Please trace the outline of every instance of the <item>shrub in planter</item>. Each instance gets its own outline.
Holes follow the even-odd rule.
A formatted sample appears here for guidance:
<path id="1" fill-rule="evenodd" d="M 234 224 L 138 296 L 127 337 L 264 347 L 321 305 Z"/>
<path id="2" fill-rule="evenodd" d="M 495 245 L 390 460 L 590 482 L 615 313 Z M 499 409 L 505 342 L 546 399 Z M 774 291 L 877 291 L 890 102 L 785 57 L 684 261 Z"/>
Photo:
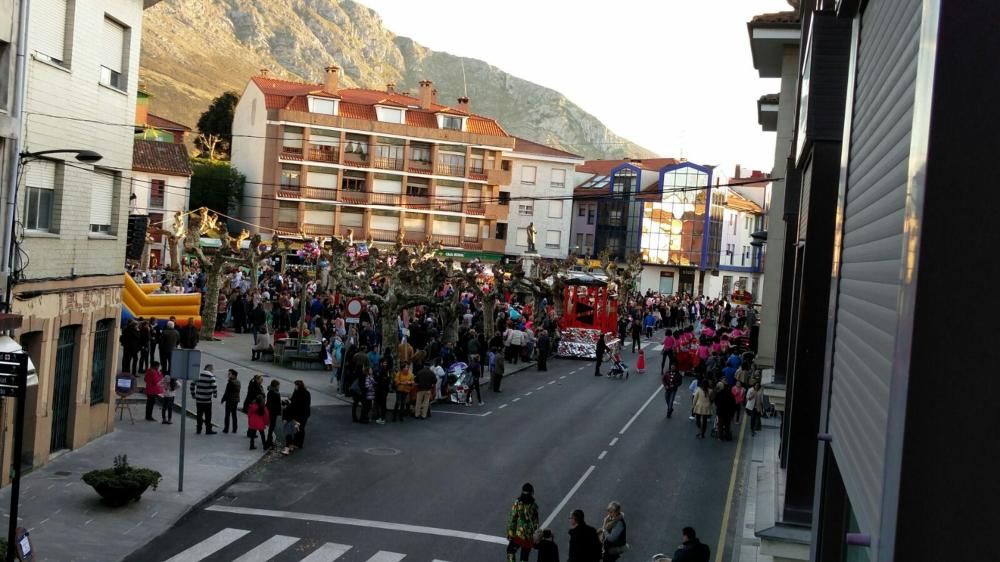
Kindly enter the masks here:
<path id="1" fill-rule="evenodd" d="M 83 475 L 83 481 L 94 488 L 102 498 L 103 503 L 113 506 L 121 506 L 133 501 L 138 501 L 145 490 L 151 486 L 155 490 L 162 478 L 160 473 L 150 469 L 133 467 L 128 464 L 126 455 L 115 456 L 113 468 L 94 470 Z"/>

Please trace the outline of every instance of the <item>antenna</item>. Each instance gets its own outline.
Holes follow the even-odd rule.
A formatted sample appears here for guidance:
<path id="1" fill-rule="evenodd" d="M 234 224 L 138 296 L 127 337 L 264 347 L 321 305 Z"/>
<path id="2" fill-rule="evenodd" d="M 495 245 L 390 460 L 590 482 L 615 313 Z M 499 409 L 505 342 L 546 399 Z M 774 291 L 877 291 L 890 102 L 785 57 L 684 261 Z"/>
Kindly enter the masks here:
<path id="1" fill-rule="evenodd" d="M 462 58 L 461 60 L 460 58 L 463 77 L 463 85 L 464 91 L 463 95 L 468 98 L 468 92 L 464 62 L 464 58 Z"/>

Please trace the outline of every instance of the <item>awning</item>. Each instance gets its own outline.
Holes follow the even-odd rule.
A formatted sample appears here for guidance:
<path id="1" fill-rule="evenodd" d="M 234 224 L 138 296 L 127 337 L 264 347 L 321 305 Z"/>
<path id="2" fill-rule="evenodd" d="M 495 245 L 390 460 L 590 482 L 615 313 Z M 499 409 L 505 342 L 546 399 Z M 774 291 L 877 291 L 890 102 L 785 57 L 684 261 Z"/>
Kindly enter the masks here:
<path id="1" fill-rule="evenodd" d="M 23 352 L 23 349 L 20 344 L 10 337 L 5 335 L 0 335 L 0 352 L 15 353 Z M 28 386 L 37 386 L 38 384 L 37 370 L 29 356 L 28 363 Z"/>

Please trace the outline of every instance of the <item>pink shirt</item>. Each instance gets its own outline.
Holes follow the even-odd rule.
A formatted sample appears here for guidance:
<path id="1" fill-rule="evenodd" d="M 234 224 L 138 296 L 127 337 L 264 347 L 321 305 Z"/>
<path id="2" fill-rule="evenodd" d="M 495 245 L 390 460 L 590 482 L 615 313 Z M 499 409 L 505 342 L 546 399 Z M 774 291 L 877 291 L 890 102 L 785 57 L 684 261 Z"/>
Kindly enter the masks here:
<path id="1" fill-rule="evenodd" d="M 673 350 L 676 346 L 676 339 L 672 336 L 666 336 L 663 341 L 663 349 L 666 351 Z"/>

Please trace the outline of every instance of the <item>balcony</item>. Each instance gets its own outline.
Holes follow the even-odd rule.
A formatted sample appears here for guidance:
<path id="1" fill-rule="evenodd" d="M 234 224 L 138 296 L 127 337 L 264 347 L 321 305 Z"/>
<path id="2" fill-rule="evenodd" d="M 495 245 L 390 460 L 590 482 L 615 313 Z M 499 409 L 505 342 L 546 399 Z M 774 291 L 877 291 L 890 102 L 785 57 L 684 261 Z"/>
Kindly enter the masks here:
<path id="1" fill-rule="evenodd" d="M 372 160 L 372 168 L 397 171 L 402 171 L 404 168 L 404 159 L 401 157 L 377 157 Z"/>
<path id="2" fill-rule="evenodd" d="M 410 245 L 416 245 L 428 241 L 428 235 L 423 231 L 404 231 L 404 243 Z"/>
<path id="3" fill-rule="evenodd" d="M 302 227 L 305 233 L 309 235 L 331 236 L 334 230 L 333 225 L 323 225 L 306 223 L 302 225 Z"/>
<path id="4" fill-rule="evenodd" d="M 300 147 L 294 147 L 282 146 L 279 157 L 280 159 L 291 160 L 303 160 L 303 149 Z"/>
<path id="5" fill-rule="evenodd" d="M 282 231 L 289 232 L 293 233 L 298 231 L 299 227 L 298 223 L 294 222 L 277 222 L 277 229 Z"/>
<path id="6" fill-rule="evenodd" d="M 359 191 L 337 190 L 337 198 L 336 200 L 344 203 L 362 205 L 369 203 L 369 192 Z"/>
<path id="7" fill-rule="evenodd" d="M 368 193 L 368 200 L 370 204 L 379 205 L 392 206 L 396 207 L 401 206 L 403 195 L 391 193 Z"/>
<path id="8" fill-rule="evenodd" d="M 475 201 L 466 203 L 465 212 L 468 214 L 478 215 L 481 216 L 485 215 L 485 208 L 483 204 L 480 200 Z"/>
<path id="9" fill-rule="evenodd" d="M 404 206 L 408 208 L 419 209 L 428 209 L 430 204 L 430 200 L 428 196 L 414 195 L 407 195 L 404 199 Z"/>
<path id="10" fill-rule="evenodd" d="M 372 239 L 377 242 L 386 242 L 393 243 L 397 240 L 399 235 L 398 231 L 377 229 L 370 229 L 369 234 Z"/>
<path id="11" fill-rule="evenodd" d="M 433 174 L 433 167 L 430 161 L 410 160 L 407 169 L 408 173 L 423 174 Z"/>
<path id="12" fill-rule="evenodd" d="M 458 248 L 462 247 L 461 244 L 462 241 L 460 236 L 440 235 L 432 235 L 433 241 L 440 241 L 443 246 L 447 247 Z"/>
<path id="13" fill-rule="evenodd" d="M 465 170 L 464 166 L 451 165 L 439 163 L 435 167 L 435 174 L 439 175 L 459 177 L 465 177 Z"/>
<path id="14" fill-rule="evenodd" d="M 489 252 L 500 253 L 505 253 L 506 240 L 499 240 L 491 238 L 483 239 L 483 251 Z"/>
<path id="15" fill-rule="evenodd" d="M 360 153 L 356 152 L 348 152 L 344 154 L 344 165 L 351 165 L 359 167 L 368 167 L 369 161 L 367 154 L 363 152 Z"/>
<path id="16" fill-rule="evenodd" d="M 503 205 L 493 202 L 484 204 L 485 216 L 486 218 L 495 219 L 506 219 L 508 216 L 509 205 Z"/>
<path id="17" fill-rule="evenodd" d="M 486 170 L 486 182 L 490 185 L 510 185 L 512 180 L 512 173 L 510 170 L 494 169 Z"/>
<path id="18" fill-rule="evenodd" d="M 310 144 L 308 151 L 308 160 L 313 161 L 329 163 L 339 163 L 339 147 L 327 145 L 318 145 Z"/>
<path id="19" fill-rule="evenodd" d="M 481 239 L 475 238 L 463 237 L 461 245 L 462 248 L 468 250 L 483 250 L 483 243 Z"/>
<path id="20" fill-rule="evenodd" d="M 474 180 L 483 181 L 487 181 L 488 175 L 484 169 L 480 168 L 470 168 L 468 175 L 469 179 Z"/>
<path id="21" fill-rule="evenodd" d="M 287 185 L 279 187 L 278 196 L 279 199 L 308 199 L 326 201 L 337 201 L 337 190 L 333 189 L 308 187 L 289 186 Z"/>

